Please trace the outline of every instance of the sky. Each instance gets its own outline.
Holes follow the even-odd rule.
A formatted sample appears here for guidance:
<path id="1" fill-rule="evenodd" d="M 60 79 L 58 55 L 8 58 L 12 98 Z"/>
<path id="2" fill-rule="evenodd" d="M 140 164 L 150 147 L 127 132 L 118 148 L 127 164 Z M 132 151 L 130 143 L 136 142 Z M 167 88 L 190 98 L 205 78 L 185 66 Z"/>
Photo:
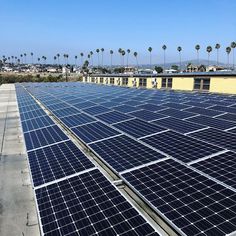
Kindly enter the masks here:
<path id="1" fill-rule="evenodd" d="M 200 44 L 200 59 L 207 59 L 206 47 L 210 45 L 214 48 L 216 43 L 221 43 L 220 56 L 220 61 L 225 62 L 227 58 L 225 49 L 232 41 L 236 41 L 236 0 L 230 0 L 136 0 L 40 0 L 0 0 L 0 56 L 18 56 L 23 53 L 33 52 L 36 57 L 46 56 L 50 62 L 56 53 L 69 54 L 69 61 L 74 63 L 74 56 L 83 52 L 86 56 L 89 51 L 104 48 L 104 64 L 110 64 L 109 49 L 114 50 L 113 63 L 120 63 L 120 58 L 117 52 L 119 48 L 131 50 L 130 63 L 136 63 L 132 52 L 137 51 L 139 63 L 149 63 L 148 47 L 152 46 L 152 63 L 163 63 L 163 44 L 167 45 L 166 56 L 166 62 L 175 62 L 179 60 L 177 49 L 178 45 L 182 47 L 182 60 L 192 60 L 196 58 L 195 44 Z M 216 50 L 212 51 L 210 59 L 216 60 Z M 95 54 L 94 63 L 98 60 Z"/>

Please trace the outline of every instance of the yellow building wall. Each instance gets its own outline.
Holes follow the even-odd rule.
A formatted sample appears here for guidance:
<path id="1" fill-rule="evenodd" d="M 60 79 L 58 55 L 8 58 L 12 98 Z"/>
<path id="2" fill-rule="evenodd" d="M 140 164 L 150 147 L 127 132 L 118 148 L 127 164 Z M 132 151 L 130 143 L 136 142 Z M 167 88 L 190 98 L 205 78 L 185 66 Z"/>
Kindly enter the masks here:
<path id="1" fill-rule="evenodd" d="M 172 89 L 177 90 L 183 90 L 192 91 L 194 86 L 194 78 L 188 77 L 173 77 L 172 84 Z"/>
<path id="2" fill-rule="evenodd" d="M 221 77 L 211 77 L 210 88 L 210 92 L 219 93 L 236 94 L 236 77 L 229 78 Z"/>

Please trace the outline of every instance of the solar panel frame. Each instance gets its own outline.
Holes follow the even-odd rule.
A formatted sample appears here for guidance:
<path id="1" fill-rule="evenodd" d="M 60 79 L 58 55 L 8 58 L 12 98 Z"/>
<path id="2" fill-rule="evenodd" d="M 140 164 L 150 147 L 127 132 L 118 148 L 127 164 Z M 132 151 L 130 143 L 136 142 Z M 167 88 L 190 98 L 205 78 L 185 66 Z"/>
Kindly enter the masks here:
<path id="1" fill-rule="evenodd" d="M 152 121 L 166 117 L 166 116 L 159 113 L 155 113 L 147 110 L 137 110 L 139 111 L 129 112 L 129 116 L 130 115 L 134 117 L 138 118 L 142 120 L 151 122 Z"/>

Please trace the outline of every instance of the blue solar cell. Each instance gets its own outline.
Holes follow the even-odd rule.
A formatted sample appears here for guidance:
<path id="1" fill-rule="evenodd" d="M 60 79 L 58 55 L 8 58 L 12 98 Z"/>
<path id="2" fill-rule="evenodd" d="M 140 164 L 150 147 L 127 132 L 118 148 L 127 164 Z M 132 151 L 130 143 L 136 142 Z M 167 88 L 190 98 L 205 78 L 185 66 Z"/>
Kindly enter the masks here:
<path id="1" fill-rule="evenodd" d="M 30 112 L 20 113 L 21 121 L 23 121 L 33 119 L 39 117 L 45 116 L 47 114 L 42 110 L 44 109 L 39 108 L 41 109 L 36 110 L 28 111 Z"/>
<path id="2" fill-rule="evenodd" d="M 109 124 L 111 124 L 126 120 L 133 118 L 133 117 L 126 114 L 121 113 L 117 111 L 110 111 L 112 112 L 108 112 L 100 115 L 95 116 L 96 118 Z"/>
<path id="3" fill-rule="evenodd" d="M 213 117 L 217 115 L 223 114 L 223 112 L 216 111 L 203 108 L 197 107 L 191 107 L 193 108 L 189 108 L 184 111 L 191 112 L 197 114 L 205 115 L 206 116 Z"/>
<path id="4" fill-rule="evenodd" d="M 52 126 L 44 128 L 29 132 L 25 133 L 24 134 L 27 151 L 37 148 L 38 148 L 64 140 L 68 140 L 68 138 L 63 132 L 57 125 L 53 125 L 55 126 Z"/>
<path id="5" fill-rule="evenodd" d="M 61 108 L 63 109 L 53 111 L 53 114 L 59 118 L 65 117 L 68 116 L 75 114 L 81 113 L 75 108 L 73 107 L 69 107 L 67 104 L 67 107 Z"/>
<path id="6" fill-rule="evenodd" d="M 119 111 L 120 112 L 127 113 L 139 110 L 141 110 L 137 107 L 126 105 L 121 105 L 119 106 L 113 107 L 113 109 Z"/>
<path id="7" fill-rule="evenodd" d="M 171 108 L 167 108 L 167 109 L 159 111 L 158 112 L 159 114 L 163 114 L 164 115 L 173 117 L 177 118 L 182 119 L 194 116 L 196 116 L 196 114 L 186 111 L 181 111 L 177 109 Z"/>
<path id="8" fill-rule="evenodd" d="M 124 135 L 120 135 L 122 136 L 115 137 L 105 140 L 88 145 L 94 152 L 112 168 L 117 172 L 119 172 L 151 162 L 166 157 L 150 148 Z"/>
<path id="9" fill-rule="evenodd" d="M 142 141 L 163 152 L 181 161 L 186 162 L 190 162 L 213 154 L 223 150 L 223 149 L 213 145 L 204 142 L 199 140 L 194 139 L 173 131 L 168 131 L 166 132 L 165 132 L 148 137 L 141 139 Z"/>
<path id="10" fill-rule="evenodd" d="M 140 110 L 138 111 L 130 112 L 129 115 L 136 117 L 145 121 L 151 121 L 166 117 L 165 115 L 160 114 L 156 113 L 146 110 Z"/>
<path id="11" fill-rule="evenodd" d="M 62 143 L 56 144 L 28 152 L 28 156 L 31 172 L 33 182 L 34 186 L 38 186 L 76 173 L 95 166 L 92 163 L 80 150 L 72 141 L 67 141 Z"/>
<path id="12" fill-rule="evenodd" d="M 72 130 L 78 137 L 78 138 L 82 140 L 83 142 L 88 143 L 100 140 L 106 138 L 114 136 L 119 134 L 119 132 L 112 128 L 100 122 L 95 122 L 85 125 L 84 125 L 77 127 L 72 128 Z"/>
<path id="13" fill-rule="evenodd" d="M 147 222 L 103 175 L 97 170 L 88 172 L 36 190 L 35 192 L 39 211 L 40 219 L 44 235 L 84 235 L 92 236 L 99 235 L 103 236 L 122 235 L 153 236 L 158 236 L 158 234 Z"/>
<path id="14" fill-rule="evenodd" d="M 86 109 L 83 109 L 83 111 L 91 115 L 97 115 L 103 113 L 105 113 L 111 111 L 111 110 L 103 106 L 97 105 L 98 106 L 94 106 Z"/>

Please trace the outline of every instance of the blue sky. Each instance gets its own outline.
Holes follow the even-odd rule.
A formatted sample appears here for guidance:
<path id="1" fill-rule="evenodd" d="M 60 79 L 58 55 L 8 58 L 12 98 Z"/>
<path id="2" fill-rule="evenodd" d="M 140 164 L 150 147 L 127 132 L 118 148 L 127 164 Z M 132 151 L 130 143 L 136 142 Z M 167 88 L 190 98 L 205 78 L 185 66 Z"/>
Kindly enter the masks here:
<path id="1" fill-rule="evenodd" d="M 153 63 L 162 63 L 163 59 L 163 51 L 160 46 L 167 44 L 166 58 L 167 62 L 178 61 L 177 45 L 183 47 L 182 56 L 183 60 L 196 59 L 196 52 L 193 47 L 197 44 L 201 44 L 200 58 L 207 59 L 206 46 L 210 45 L 214 47 L 215 43 L 221 43 L 221 61 L 225 62 L 226 58 L 225 47 L 229 45 L 231 41 L 236 41 L 236 0 L 193 0 L 189 1 L 183 0 L 94 0 L 87 1 L 77 0 L 0 0 L 0 56 L 5 55 L 9 56 L 14 55 L 18 56 L 22 53 L 27 53 L 34 52 L 35 56 L 40 56 L 44 55 L 51 59 L 57 53 L 68 53 L 71 60 L 82 51 L 85 55 L 91 50 L 95 51 L 96 48 L 105 48 L 104 59 L 104 63 L 109 63 L 109 57 L 108 52 L 111 48 L 115 51 L 114 58 L 114 62 L 119 62 L 119 57 L 117 53 L 118 48 L 131 49 L 132 52 L 137 51 L 140 63 L 148 63 L 149 57 L 147 49 L 150 45 L 153 49 Z M 215 59 L 217 54 L 213 50 L 211 59 Z M 133 55 L 129 61 L 134 62 Z"/>

